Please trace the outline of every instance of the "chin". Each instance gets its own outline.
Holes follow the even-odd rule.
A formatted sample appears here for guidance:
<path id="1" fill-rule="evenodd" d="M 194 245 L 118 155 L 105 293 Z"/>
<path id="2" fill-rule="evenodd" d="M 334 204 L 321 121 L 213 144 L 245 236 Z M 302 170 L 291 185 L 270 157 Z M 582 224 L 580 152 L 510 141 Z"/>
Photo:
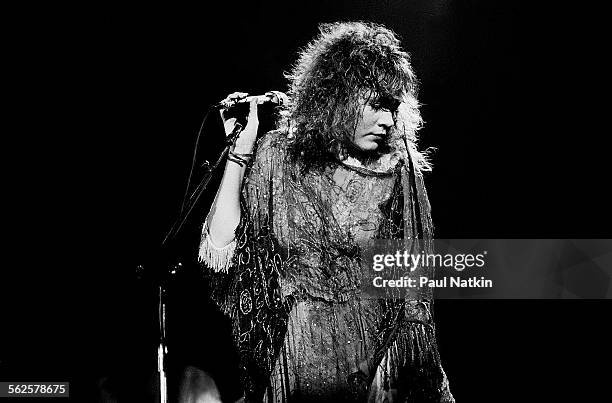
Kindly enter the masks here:
<path id="1" fill-rule="evenodd" d="M 349 147 L 349 154 L 354 157 L 358 159 L 363 161 L 377 159 L 387 152 L 388 148 L 385 144 L 381 144 L 376 141 L 363 141 L 365 142 L 353 143 L 353 147 Z"/>
<path id="2" fill-rule="evenodd" d="M 360 145 L 359 144 L 359 149 L 363 152 L 368 152 L 375 151 L 379 148 L 379 144 L 376 142 L 367 142 L 367 143 Z"/>

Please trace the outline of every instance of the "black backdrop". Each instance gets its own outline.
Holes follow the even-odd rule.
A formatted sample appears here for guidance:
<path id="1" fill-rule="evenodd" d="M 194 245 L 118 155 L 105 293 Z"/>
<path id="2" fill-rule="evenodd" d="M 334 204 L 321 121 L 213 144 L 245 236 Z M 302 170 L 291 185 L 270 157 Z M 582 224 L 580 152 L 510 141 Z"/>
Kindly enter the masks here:
<path id="1" fill-rule="evenodd" d="M 176 6 L 102 6 L 29 11 L 27 22 L 12 32 L 25 43 L 17 53 L 28 58 L 23 70 L 27 91 L 21 91 L 26 109 L 21 119 L 29 165 L 13 199 L 24 208 L 16 235 L 25 247 L 15 251 L 20 261 L 6 272 L 5 319 L 0 366 L 3 379 L 71 380 L 74 394 L 88 402 L 97 382 L 106 377 L 108 388 L 124 395 L 143 393 L 155 368 L 155 302 L 150 279 L 162 265 L 156 249 L 176 214 L 185 185 L 196 131 L 208 106 L 236 89 L 256 94 L 287 87 L 282 73 L 293 63 L 296 51 L 317 33 L 317 23 L 359 19 L 383 23 L 399 34 L 421 82 L 420 100 L 426 125 L 421 133 L 423 147 L 435 146 L 434 171 L 426 176 L 438 238 L 611 238 L 606 181 L 608 170 L 603 131 L 592 123 L 602 112 L 590 91 L 598 87 L 586 80 L 595 73 L 597 57 L 586 48 L 595 39 L 588 27 L 594 11 L 510 2 L 422 0 L 333 2 L 221 2 L 196 8 Z M 585 401 L 603 391 L 603 377 L 609 357 L 609 301 L 444 301 L 436 304 L 440 349 L 456 400 L 463 402 L 512 400 L 533 401 L 564 401 L 573 397 Z M 232 389 L 233 363 L 226 325 L 206 302 L 206 287 L 193 264 L 199 225 L 212 195 L 206 194 L 173 251 L 188 267 L 171 288 L 169 331 L 174 368 L 186 364 L 200 365 L 214 374 L 225 389 Z M 210 157 L 220 146 L 222 137 L 216 119 L 207 124 L 199 156 Z M 144 264 L 148 274 L 144 280 L 135 280 L 135 265 Z"/>

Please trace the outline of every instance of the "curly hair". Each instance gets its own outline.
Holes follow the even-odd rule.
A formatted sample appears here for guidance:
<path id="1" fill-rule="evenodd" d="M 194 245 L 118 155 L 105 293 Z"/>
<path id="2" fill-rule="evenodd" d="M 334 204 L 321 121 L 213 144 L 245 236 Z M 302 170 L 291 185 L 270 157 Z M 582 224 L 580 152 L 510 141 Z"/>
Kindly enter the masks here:
<path id="1" fill-rule="evenodd" d="M 395 124 L 391 131 L 390 142 L 401 138 L 407 140 L 408 148 L 417 168 L 424 170 L 431 169 L 426 156 L 416 149 L 417 131 L 423 125 L 416 96 L 418 83 L 411 66 L 409 54 L 401 49 L 399 40 L 392 31 L 378 24 L 362 22 L 339 22 L 319 25 L 319 35 L 300 51 L 297 62 L 285 76 L 289 81 L 289 95 L 292 101 L 284 114 L 292 127 L 290 132 L 295 134 L 289 144 L 289 156 L 306 168 L 322 166 L 327 162 L 338 157 L 343 158 L 350 153 L 356 128 L 364 110 L 359 100 L 381 97 L 392 97 L 402 101 L 394 116 Z"/>

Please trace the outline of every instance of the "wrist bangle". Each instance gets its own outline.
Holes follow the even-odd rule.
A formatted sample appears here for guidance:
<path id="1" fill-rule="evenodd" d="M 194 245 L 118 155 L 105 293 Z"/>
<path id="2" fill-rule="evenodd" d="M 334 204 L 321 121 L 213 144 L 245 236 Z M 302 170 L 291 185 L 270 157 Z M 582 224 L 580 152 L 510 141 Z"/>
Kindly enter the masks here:
<path id="1" fill-rule="evenodd" d="M 251 153 L 246 154 L 240 153 L 236 153 L 232 151 L 230 151 L 229 154 L 229 156 L 243 160 L 245 163 L 249 161 L 253 156 L 253 154 Z"/>
<path id="2" fill-rule="evenodd" d="M 245 167 L 246 165 L 247 164 L 243 164 L 245 163 L 239 160 L 235 159 L 234 159 L 230 157 L 228 157 L 228 161 L 234 162 L 235 163 L 242 167 Z"/>
<path id="3" fill-rule="evenodd" d="M 246 159 L 243 157 L 249 155 L 247 154 L 238 154 L 231 152 L 229 152 L 227 159 L 230 161 L 235 163 L 241 166 L 241 167 L 245 167 L 249 162 L 250 161 Z"/>
<path id="4" fill-rule="evenodd" d="M 253 153 L 241 153 L 231 152 L 230 150 L 230 154 L 231 154 L 234 156 L 240 157 L 246 159 L 248 158 L 249 159 L 253 157 Z"/>

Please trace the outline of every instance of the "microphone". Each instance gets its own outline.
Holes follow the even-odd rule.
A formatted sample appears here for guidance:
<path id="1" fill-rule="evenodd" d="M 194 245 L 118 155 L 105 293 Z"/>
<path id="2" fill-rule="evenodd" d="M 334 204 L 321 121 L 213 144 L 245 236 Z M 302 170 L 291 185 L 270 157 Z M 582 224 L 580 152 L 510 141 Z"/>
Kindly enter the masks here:
<path id="1" fill-rule="evenodd" d="M 218 103 L 213 105 L 213 108 L 220 110 L 221 109 L 230 109 L 238 104 L 249 103 L 253 100 L 256 100 L 258 105 L 265 104 L 271 104 L 275 106 L 280 106 L 287 105 L 289 102 L 288 96 L 284 93 L 279 91 L 270 91 L 262 95 L 248 96 L 244 98 L 238 99 L 225 99 Z"/>

